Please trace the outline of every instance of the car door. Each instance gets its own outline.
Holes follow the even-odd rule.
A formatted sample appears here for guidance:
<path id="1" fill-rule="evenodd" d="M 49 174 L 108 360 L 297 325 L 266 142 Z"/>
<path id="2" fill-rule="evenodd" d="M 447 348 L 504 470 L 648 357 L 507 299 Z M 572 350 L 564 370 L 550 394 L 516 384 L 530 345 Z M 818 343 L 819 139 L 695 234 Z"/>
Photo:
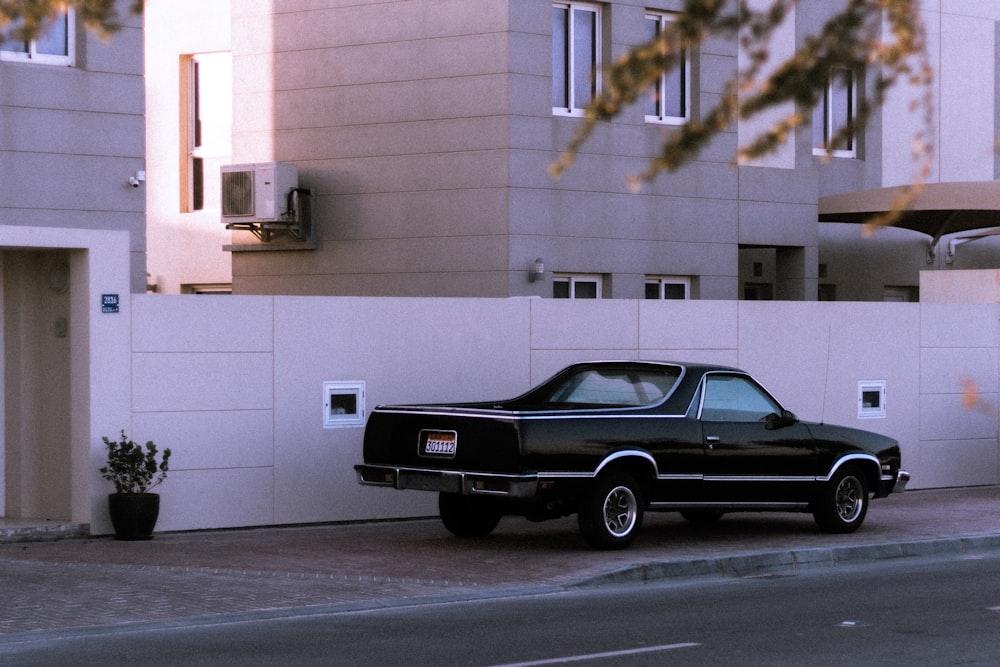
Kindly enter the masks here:
<path id="1" fill-rule="evenodd" d="M 786 411 L 759 385 L 747 375 L 736 373 L 708 373 L 703 380 L 699 414 L 706 451 L 704 478 L 705 500 L 711 502 L 760 503 L 800 502 L 807 500 L 815 481 L 816 452 L 813 440 L 807 428 Z"/>

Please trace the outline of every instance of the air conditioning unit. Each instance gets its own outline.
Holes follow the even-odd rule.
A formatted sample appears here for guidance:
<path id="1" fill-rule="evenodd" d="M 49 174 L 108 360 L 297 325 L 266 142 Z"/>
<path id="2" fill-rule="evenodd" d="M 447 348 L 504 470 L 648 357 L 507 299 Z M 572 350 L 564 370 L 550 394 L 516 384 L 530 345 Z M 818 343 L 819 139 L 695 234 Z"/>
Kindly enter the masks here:
<path id="1" fill-rule="evenodd" d="M 273 222 L 289 222 L 283 217 L 288 209 L 288 194 L 298 187 L 297 167 L 294 163 L 273 162 L 263 163 L 225 165 L 221 167 L 222 203 L 222 222 L 228 225 Z"/>

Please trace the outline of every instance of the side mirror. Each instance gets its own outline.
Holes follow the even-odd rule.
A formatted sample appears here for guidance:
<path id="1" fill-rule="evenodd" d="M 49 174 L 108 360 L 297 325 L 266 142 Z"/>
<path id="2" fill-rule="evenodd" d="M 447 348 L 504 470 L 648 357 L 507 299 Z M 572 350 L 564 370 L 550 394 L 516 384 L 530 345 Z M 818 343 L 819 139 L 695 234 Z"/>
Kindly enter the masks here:
<path id="1" fill-rule="evenodd" d="M 782 414 L 772 413 L 766 416 L 765 421 L 765 425 L 768 430 L 773 430 L 789 426 L 797 422 L 798 418 L 791 412 L 787 410 L 782 410 Z"/>

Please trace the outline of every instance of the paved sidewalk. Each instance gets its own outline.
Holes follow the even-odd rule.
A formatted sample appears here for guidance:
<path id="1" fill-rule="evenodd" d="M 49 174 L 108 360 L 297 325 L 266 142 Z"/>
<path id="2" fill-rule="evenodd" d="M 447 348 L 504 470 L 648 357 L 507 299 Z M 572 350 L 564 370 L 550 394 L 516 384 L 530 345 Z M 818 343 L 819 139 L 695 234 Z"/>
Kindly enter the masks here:
<path id="1" fill-rule="evenodd" d="M 158 534 L 148 542 L 121 542 L 106 537 L 0 544 L 0 586 L 6 602 L 0 610 L 0 639 L 17 633 L 154 621 L 170 621 L 221 614 L 276 610 L 370 607 L 428 598 L 447 599 L 699 575 L 737 576 L 771 570 L 912 556 L 1000 551 L 1000 487 L 915 491 L 872 502 L 864 527 L 852 535 L 821 534 L 808 514 L 732 514 L 711 525 L 689 524 L 675 514 L 648 514 L 638 541 L 628 551 L 596 552 L 585 547 L 572 518 L 538 524 L 506 517 L 492 536 L 478 540 L 456 540 L 435 519 L 374 523 Z"/>

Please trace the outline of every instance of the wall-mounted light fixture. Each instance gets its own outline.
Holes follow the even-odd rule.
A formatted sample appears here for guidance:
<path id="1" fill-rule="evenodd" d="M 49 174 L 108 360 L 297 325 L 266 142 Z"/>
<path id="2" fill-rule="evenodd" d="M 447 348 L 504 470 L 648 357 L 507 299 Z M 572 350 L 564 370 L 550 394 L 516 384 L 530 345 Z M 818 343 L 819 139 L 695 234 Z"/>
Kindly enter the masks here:
<path id="1" fill-rule="evenodd" d="M 543 280 L 545 276 L 544 261 L 539 257 L 534 260 L 529 270 L 529 281 L 532 282 Z"/>

